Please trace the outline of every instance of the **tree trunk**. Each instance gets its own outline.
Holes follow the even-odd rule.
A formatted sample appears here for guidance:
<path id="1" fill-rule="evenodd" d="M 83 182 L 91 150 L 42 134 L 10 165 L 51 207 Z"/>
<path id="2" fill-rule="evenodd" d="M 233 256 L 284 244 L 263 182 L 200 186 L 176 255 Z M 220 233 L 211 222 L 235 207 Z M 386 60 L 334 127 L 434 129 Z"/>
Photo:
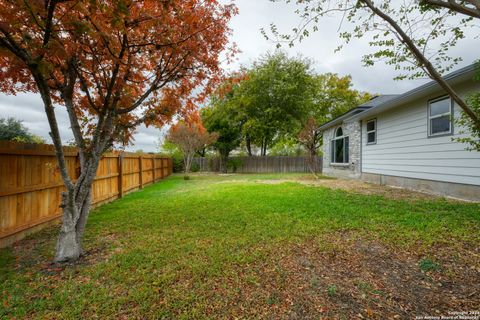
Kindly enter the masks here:
<path id="1" fill-rule="evenodd" d="M 311 150 L 309 153 L 307 161 L 307 163 L 311 172 L 316 179 L 318 179 L 319 178 L 317 172 L 318 171 L 317 164 L 317 157 L 316 152 L 315 150 Z"/>
<path id="2" fill-rule="evenodd" d="M 91 202 L 91 190 L 100 159 L 99 157 L 92 157 L 85 165 L 84 169 L 81 173 L 75 184 L 73 189 L 62 193 L 62 204 L 63 212 L 62 225 L 56 247 L 55 262 L 65 262 L 76 261 L 83 253 L 83 237 L 90 210 Z"/>
<path id="3" fill-rule="evenodd" d="M 88 196 L 88 204 L 86 200 L 79 208 L 74 201 L 71 201 L 72 196 L 66 192 L 62 194 L 63 219 L 60 232 L 56 247 L 56 252 L 54 260 L 56 262 L 65 262 L 77 260 L 83 253 L 83 247 L 82 245 L 83 235 L 88 216 L 90 205 L 90 196 Z"/>
<path id="4" fill-rule="evenodd" d="M 228 171 L 227 163 L 228 163 L 229 152 L 222 152 L 220 155 L 220 172 L 225 173 L 229 172 Z"/>
<path id="5" fill-rule="evenodd" d="M 261 154 L 261 156 L 266 156 L 267 146 L 267 140 L 266 138 L 262 138 Z"/>
<path id="6" fill-rule="evenodd" d="M 91 189 L 90 187 L 88 194 L 85 199 L 82 206 L 80 213 L 79 220 L 76 227 L 77 237 L 77 241 L 80 245 L 81 254 L 83 254 L 83 244 L 82 246 L 83 237 L 90 210 L 91 206 Z"/>
<path id="7" fill-rule="evenodd" d="M 251 143 L 251 139 L 249 135 L 247 133 L 246 138 L 246 146 L 249 158 L 250 157 L 252 156 Z"/>
<path id="8" fill-rule="evenodd" d="M 77 209 L 72 200 L 71 202 L 71 195 L 66 192 L 62 194 L 63 217 L 62 224 L 56 247 L 56 252 L 54 260 L 56 262 L 76 261 L 82 253 L 81 243 L 79 243 L 76 227 L 76 223 L 74 219 Z"/>
<path id="9" fill-rule="evenodd" d="M 191 154 L 186 154 L 184 158 L 184 167 L 185 165 L 184 172 L 184 178 L 187 179 L 188 179 L 188 175 L 190 171 L 192 160 L 193 155 Z"/>

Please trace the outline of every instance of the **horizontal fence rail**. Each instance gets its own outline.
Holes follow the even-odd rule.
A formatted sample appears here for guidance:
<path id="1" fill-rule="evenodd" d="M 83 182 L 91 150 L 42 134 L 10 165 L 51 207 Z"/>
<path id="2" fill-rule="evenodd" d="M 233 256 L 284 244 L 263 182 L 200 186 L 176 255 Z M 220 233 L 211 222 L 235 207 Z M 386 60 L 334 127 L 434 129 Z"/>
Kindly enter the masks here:
<path id="1" fill-rule="evenodd" d="M 305 173 L 310 171 L 306 157 L 300 156 L 269 156 L 261 157 L 257 156 L 247 157 L 230 157 L 228 169 L 229 172 L 245 173 Z M 193 163 L 198 166 L 200 172 L 218 172 L 220 168 L 220 159 L 216 157 L 212 158 L 202 158 L 198 157 L 193 159 Z M 317 172 L 322 170 L 322 158 L 317 156 L 316 163 Z M 237 168 L 233 168 L 235 164 Z"/>
<path id="2" fill-rule="evenodd" d="M 29 144 L 0 141 L 0 247 L 6 246 L 22 238 L 61 217 L 61 192 L 65 190 L 57 164 L 53 145 Z M 164 178 L 172 173 L 172 159 L 156 155 L 113 152 L 104 155 L 100 161 L 95 180 L 92 187 L 92 205 L 96 206 L 120 198 L 125 194 L 142 188 Z M 69 174 L 75 180 L 79 174 L 79 162 L 77 149 L 72 147 L 64 147 L 66 161 Z"/>

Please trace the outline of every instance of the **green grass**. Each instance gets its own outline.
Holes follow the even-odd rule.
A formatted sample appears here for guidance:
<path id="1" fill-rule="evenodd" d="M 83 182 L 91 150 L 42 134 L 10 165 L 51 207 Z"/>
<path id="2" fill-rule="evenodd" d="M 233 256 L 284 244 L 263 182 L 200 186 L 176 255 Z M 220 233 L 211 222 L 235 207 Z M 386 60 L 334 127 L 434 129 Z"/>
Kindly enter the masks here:
<path id="1" fill-rule="evenodd" d="M 480 205 L 447 201 L 440 199 L 429 201 L 396 201 L 377 196 L 358 195 L 339 190 L 307 186 L 292 181 L 278 184 L 259 183 L 259 180 L 294 179 L 300 175 L 244 175 L 222 176 L 196 175 L 186 182 L 181 175 L 173 177 L 94 210 L 90 217 L 85 238 L 86 250 L 98 249 L 87 262 L 59 270 L 51 269 L 48 264 L 53 254 L 56 232 L 55 228 L 39 233 L 28 240 L 36 243 L 32 248 L 5 249 L 0 252 L 0 281 L 1 285 L 0 318 L 24 317 L 45 318 L 135 317 L 144 318 L 206 318 L 228 316 L 228 307 L 222 308 L 222 301 L 231 301 L 244 290 L 239 284 L 255 287 L 262 278 L 256 266 L 268 262 L 271 255 L 277 254 L 290 244 L 311 241 L 328 244 L 328 237 L 338 232 L 350 232 L 352 236 L 374 239 L 402 248 L 416 247 L 427 248 L 437 245 L 467 244 L 478 245 L 480 238 Z M 274 305 L 278 298 L 274 291 L 261 302 L 267 305 Z"/>

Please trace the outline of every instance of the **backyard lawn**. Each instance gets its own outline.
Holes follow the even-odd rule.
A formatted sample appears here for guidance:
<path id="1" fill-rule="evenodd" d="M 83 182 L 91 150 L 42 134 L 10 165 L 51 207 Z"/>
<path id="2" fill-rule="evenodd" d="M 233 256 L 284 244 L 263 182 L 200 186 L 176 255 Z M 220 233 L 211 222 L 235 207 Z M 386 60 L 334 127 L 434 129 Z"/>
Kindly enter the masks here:
<path id="1" fill-rule="evenodd" d="M 360 318 L 385 319 L 389 318 L 410 319 L 421 315 L 440 316 L 453 312 L 478 310 L 480 305 L 480 204 L 458 202 L 385 188 L 351 188 L 356 184 L 344 183 L 345 187 L 335 180 L 312 181 L 301 175 L 196 175 L 187 181 L 175 176 L 94 210 L 90 216 L 85 239 L 86 256 L 77 265 L 51 265 L 58 227 L 50 228 L 0 252 L 0 318 L 60 318 L 171 319 L 234 318 L 343 319 Z"/>

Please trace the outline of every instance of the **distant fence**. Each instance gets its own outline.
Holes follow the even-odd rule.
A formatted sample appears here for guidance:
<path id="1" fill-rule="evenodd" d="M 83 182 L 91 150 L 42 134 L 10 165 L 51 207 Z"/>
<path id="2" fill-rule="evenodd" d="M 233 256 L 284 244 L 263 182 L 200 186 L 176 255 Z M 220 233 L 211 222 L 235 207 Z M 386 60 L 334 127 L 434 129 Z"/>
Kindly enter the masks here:
<path id="1" fill-rule="evenodd" d="M 37 145 L 0 141 L 0 248 L 8 245 L 43 227 L 47 224 L 61 217 L 61 192 L 65 189 L 57 165 L 54 149 L 52 145 Z M 150 154 L 117 153 L 104 154 L 100 162 L 92 189 L 92 202 L 94 206 L 120 198 L 125 194 L 140 189 L 144 186 L 158 181 L 172 173 L 172 159 Z M 65 146 L 64 150 L 69 174 L 74 180 L 79 176 L 79 162 L 77 149 Z"/>
<path id="2" fill-rule="evenodd" d="M 297 173 L 310 172 L 307 162 L 306 157 L 300 156 L 268 156 L 264 157 L 254 156 L 252 157 L 230 157 L 229 159 L 230 163 L 237 163 L 238 166 L 235 171 L 232 167 L 229 168 L 229 172 L 234 171 L 238 173 Z M 199 171 L 204 172 L 218 172 L 220 167 L 220 162 L 219 158 L 198 158 L 194 158 L 193 163 L 199 166 Z M 317 167 L 321 172 L 322 164 L 322 158 L 317 156 Z"/>

